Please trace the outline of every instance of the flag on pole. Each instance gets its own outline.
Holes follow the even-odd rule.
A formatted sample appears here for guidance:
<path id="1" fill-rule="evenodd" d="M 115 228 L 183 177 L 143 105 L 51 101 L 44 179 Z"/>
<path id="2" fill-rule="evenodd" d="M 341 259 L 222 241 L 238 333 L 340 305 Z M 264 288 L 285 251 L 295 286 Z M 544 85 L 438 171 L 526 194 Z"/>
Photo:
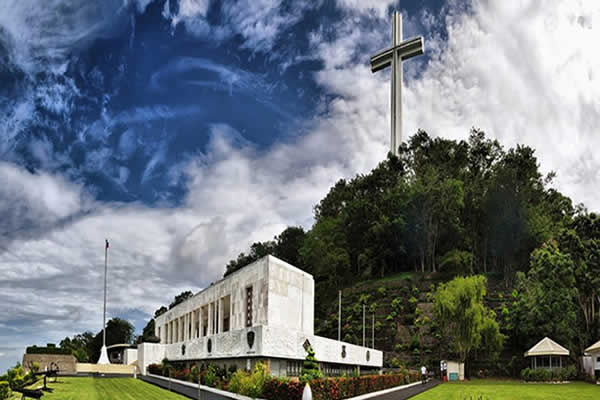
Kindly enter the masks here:
<path id="1" fill-rule="evenodd" d="M 105 243 L 105 249 L 108 249 L 109 247 L 109 242 L 106 238 L 105 241 L 106 245 Z"/>

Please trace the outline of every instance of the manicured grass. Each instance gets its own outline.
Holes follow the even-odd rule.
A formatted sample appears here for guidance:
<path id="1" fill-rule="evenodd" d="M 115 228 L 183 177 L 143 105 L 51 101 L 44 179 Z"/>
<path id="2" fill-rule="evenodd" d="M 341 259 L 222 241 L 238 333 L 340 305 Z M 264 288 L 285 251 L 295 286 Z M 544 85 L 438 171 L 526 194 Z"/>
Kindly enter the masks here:
<path id="1" fill-rule="evenodd" d="M 47 393 L 41 398 L 44 400 L 185 400 L 185 397 L 157 387 L 145 382 L 131 378 L 90 378 L 86 377 L 76 378 L 66 378 L 62 377 L 57 383 L 51 383 L 47 386 L 55 390 L 51 393 Z"/>
<path id="2" fill-rule="evenodd" d="M 587 400 L 600 399 L 600 386 L 579 382 L 564 384 L 530 383 L 526 383 L 519 381 L 481 380 L 473 380 L 468 382 L 444 383 L 413 398 L 415 400 L 491 400 L 506 400 L 510 399 L 529 400 L 559 400 L 568 399 Z"/>

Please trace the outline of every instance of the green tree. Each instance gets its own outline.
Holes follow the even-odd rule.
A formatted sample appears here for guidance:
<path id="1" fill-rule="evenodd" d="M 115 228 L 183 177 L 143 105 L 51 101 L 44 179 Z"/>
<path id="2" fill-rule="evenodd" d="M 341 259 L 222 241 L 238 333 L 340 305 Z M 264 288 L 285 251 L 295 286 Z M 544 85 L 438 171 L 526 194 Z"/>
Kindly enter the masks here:
<path id="1" fill-rule="evenodd" d="M 578 294 L 574 271 L 575 267 L 571 256 L 560 251 L 555 241 L 548 241 L 532 253 L 531 258 L 530 269 L 527 274 L 519 273 L 517 279 L 516 300 L 513 306 L 513 313 L 515 332 L 515 336 L 522 339 L 516 343 L 523 349 L 534 344 L 543 337 L 547 336 L 570 348 L 574 348 L 574 342 L 577 336 L 577 302 Z"/>
<path id="2" fill-rule="evenodd" d="M 134 335 L 134 327 L 129 321 L 118 318 L 112 318 L 107 322 L 106 329 L 106 345 L 109 346 L 115 344 L 129 344 L 133 343 Z M 90 347 L 89 360 L 93 362 L 97 361 L 99 359 L 103 338 L 103 333 L 101 329 L 94 337 Z"/>
<path id="3" fill-rule="evenodd" d="M 170 309 L 174 308 L 174 307 L 183 302 L 193 297 L 193 292 L 189 291 L 185 291 L 175 296 L 174 301 L 170 303 L 169 308 Z"/>
<path id="4" fill-rule="evenodd" d="M 67 337 L 60 342 L 60 347 L 65 349 L 69 349 L 71 353 L 78 361 L 83 363 L 91 361 L 90 355 L 92 351 L 94 336 L 93 332 L 85 332 L 81 334 L 75 335 L 71 338 Z"/>
<path id="5" fill-rule="evenodd" d="M 583 333 L 581 340 L 583 349 L 600 334 L 600 234 L 600 217 L 594 213 L 589 213 L 584 209 L 580 209 L 568 229 L 564 230 L 559 238 L 560 248 L 570 255 L 574 263 L 574 272 L 576 284 L 578 291 L 578 303 L 580 311 L 582 329 Z"/>
<path id="6" fill-rule="evenodd" d="M 302 383 L 309 382 L 312 380 L 320 378 L 323 376 L 321 371 L 320 371 L 318 362 L 315 356 L 315 352 L 310 345 L 306 348 L 307 354 L 305 358 L 301 372 L 300 379 Z"/>
<path id="7" fill-rule="evenodd" d="M 483 304 L 483 299 L 486 294 L 486 286 L 487 280 L 483 275 L 468 277 L 458 277 L 446 283 L 441 284 L 436 291 L 434 297 L 434 313 L 438 323 L 446 334 L 450 335 L 450 341 L 461 361 L 467 361 L 471 352 L 475 350 L 484 350 L 490 355 L 498 354 L 503 345 L 504 337 L 500 332 L 498 324 L 495 319 L 495 314 Z"/>

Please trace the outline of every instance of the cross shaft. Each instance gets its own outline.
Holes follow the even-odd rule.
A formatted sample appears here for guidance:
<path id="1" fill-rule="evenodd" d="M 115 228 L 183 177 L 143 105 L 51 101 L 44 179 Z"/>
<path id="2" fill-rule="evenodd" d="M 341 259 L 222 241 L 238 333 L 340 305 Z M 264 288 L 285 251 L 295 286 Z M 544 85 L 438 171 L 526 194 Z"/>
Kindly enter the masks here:
<path id="1" fill-rule="evenodd" d="M 402 105 L 401 96 L 403 75 L 402 72 L 402 62 L 410 58 L 420 55 L 424 53 L 424 44 L 423 37 L 415 38 L 402 42 L 402 18 L 400 13 L 395 11 L 392 18 L 392 36 L 393 44 L 391 48 L 382 51 L 371 57 L 371 70 L 373 73 L 391 66 L 392 70 L 391 101 L 391 151 L 394 155 L 398 156 L 398 149 L 402 140 Z"/>

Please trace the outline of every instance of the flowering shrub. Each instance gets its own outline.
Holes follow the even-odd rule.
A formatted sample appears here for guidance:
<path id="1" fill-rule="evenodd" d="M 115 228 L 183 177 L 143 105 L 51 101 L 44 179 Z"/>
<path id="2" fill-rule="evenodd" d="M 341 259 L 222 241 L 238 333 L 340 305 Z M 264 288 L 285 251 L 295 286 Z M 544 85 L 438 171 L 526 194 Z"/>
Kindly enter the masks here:
<path id="1" fill-rule="evenodd" d="M 382 375 L 364 376 L 360 377 L 315 379 L 310 382 L 313 399 L 318 400 L 339 400 L 385 389 L 420 380 L 419 373 L 415 371 L 411 371 L 402 374 Z M 304 387 L 302 383 L 285 379 L 281 379 L 273 378 L 265 384 L 262 397 L 268 400 L 300 400 Z"/>
<path id="2" fill-rule="evenodd" d="M 161 375 L 162 377 L 163 373 L 162 366 L 159 364 L 152 364 L 148 365 L 147 369 L 150 374 L 159 375 Z"/>

